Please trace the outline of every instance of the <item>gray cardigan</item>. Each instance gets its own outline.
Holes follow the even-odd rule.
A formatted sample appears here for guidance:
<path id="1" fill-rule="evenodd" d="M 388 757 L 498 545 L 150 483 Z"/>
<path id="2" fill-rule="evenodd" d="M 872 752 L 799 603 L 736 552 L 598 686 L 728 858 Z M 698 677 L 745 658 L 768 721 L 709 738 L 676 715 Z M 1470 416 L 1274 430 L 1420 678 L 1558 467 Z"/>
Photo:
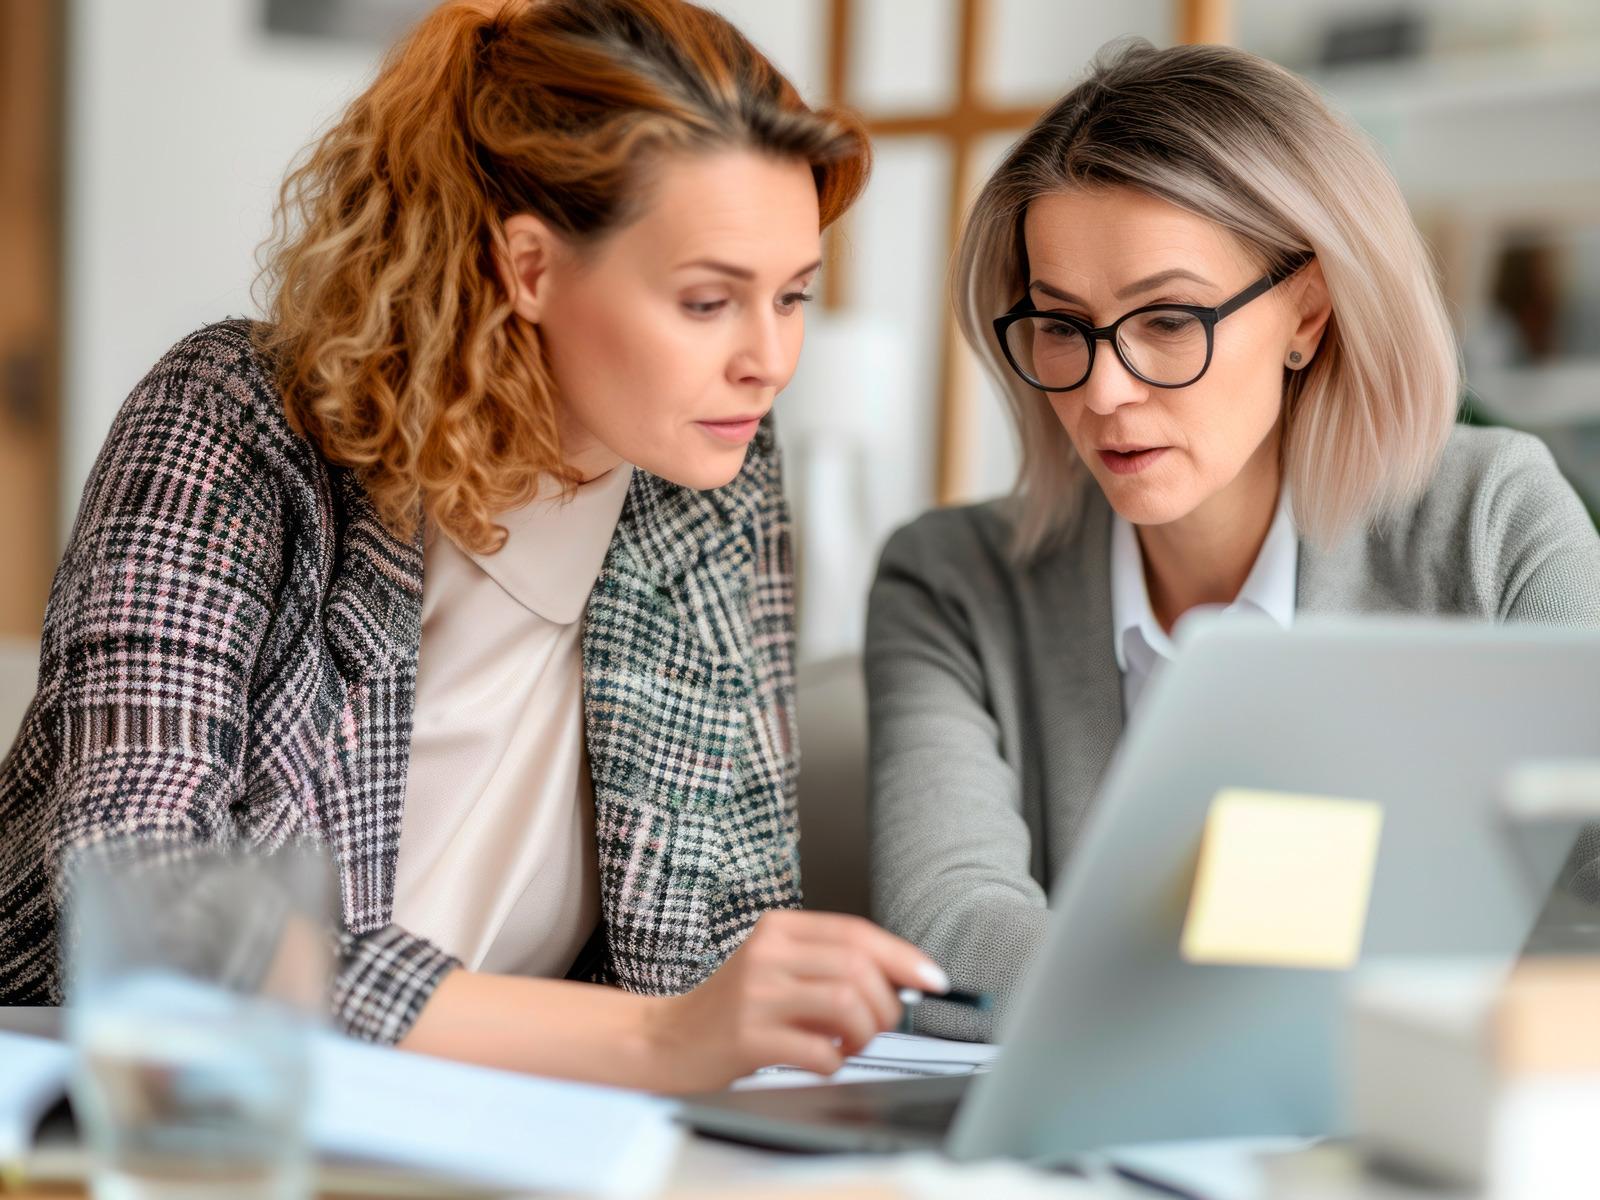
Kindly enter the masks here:
<path id="1" fill-rule="evenodd" d="M 869 607 L 866 653 L 872 768 L 872 886 L 875 917 L 944 964 L 957 986 L 996 992 L 1001 1011 L 1045 933 L 1047 889 L 1072 849 L 1123 728 L 1121 684 L 1113 647 L 1109 571 L 1110 508 L 1091 482 L 1081 518 L 1063 544 L 1029 567 L 1010 558 L 1008 501 L 930 512 L 895 533 L 882 556 Z M 1523 433 L 1462 427 L 1453 432 L 1432 483 L 1413 509 L 1381 533 L 1354 535 L 1331 552 L 1300 544 L 1296 610 L 1301 613 L 1428 613 L 1600 625 L 1600 542 L 1590 518 L 1540 441 Z M 932 1003 L 918 1017 L 924 1031 L 955 1037 L 988 1038 L 991 1018 Z"/>

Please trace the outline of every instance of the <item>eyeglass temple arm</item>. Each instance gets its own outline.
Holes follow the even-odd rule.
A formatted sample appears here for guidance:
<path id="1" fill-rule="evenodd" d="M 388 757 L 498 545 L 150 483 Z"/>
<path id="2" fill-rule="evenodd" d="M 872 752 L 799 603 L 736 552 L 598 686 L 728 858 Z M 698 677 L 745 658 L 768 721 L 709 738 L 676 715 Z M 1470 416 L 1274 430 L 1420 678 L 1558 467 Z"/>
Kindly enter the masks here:
<path id="1" fill-rule="evenodd" d="M 1215 310 L 1217 320 L 1221 320 L 1290 277 L 1310 262 L 1316 256 L 1311 252 L 1302 252 L 1294 256 L 1278 268 L 1268 273 Z"/>

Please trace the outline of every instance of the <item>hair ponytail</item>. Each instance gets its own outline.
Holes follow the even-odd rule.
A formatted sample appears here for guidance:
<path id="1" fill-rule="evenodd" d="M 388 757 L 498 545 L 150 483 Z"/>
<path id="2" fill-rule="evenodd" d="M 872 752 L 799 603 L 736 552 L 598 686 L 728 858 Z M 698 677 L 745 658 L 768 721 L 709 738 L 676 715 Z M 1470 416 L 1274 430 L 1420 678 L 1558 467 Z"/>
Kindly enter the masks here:
<path id="1" fill-rule="evenodd" d="M 385 523 L 399 536 L 411 536 L 424 513 L 463 547 L 488 553 L 504 542 L 493 516 L 531 500 L 544 474 L 570 480 L 561 459 L 553 390 L 534 327 L 513 315 L 497 266 L 503 219 L 532 211 L 574 240 L 597 238 L 627 220 L 636 207 L 647 154 L 733 144 L 810 162 L 815 175 L 825 224 L 839 216 L 864 186 L 869 150 L 859 123 L 839 113 L 813 112 L 761 54 L 720 16 L 680 0 L 454 0 L 435 9 L 388 55 L 374 81 L 287 175 L 262 267 L 268 322 L 258 327 L 257 341 L 272 357 L 289 422 L 331 461 L 357 470 Z"/>

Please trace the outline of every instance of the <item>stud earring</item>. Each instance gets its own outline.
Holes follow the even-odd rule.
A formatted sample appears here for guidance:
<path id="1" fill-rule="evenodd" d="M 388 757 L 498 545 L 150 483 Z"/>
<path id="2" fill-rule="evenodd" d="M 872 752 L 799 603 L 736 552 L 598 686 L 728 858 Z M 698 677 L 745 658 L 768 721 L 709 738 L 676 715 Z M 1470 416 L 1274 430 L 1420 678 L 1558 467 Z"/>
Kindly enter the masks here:
<path id="1" fill-rule="evenodd" d="M 1291 351 L 1288 357 L 1289 364 L 1292 366 L 1298 365 L 1302 359 L 1302 355 L 1296 351 Z"/>

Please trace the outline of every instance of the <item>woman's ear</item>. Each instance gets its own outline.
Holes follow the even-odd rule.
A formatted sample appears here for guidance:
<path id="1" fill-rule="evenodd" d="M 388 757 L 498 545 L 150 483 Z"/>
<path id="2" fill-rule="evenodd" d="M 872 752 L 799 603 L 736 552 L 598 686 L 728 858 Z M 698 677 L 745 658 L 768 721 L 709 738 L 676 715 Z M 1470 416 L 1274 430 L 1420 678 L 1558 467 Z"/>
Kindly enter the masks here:
<path id="1" fill-rule="evenodd" d="M 1299 273 L 1292 286 L 1292 294 L 1299 319 L 1286 352 L 1288 366 L 1308 364 L 1319 346 L 1331 315 L 1331 299 L 1319 259 L 1313 258 Z"/>
<path id="2" fill-rule="evenodd" d="M 525 213 L 508 217 L 503 226 L 505 249 L 498 262 L 502 280 L 515 312 L 530 323 L 537 324 L 548 305 L 551 288 L 551 267 L 562 245 L 552 229 L 536 216 Z"/>

